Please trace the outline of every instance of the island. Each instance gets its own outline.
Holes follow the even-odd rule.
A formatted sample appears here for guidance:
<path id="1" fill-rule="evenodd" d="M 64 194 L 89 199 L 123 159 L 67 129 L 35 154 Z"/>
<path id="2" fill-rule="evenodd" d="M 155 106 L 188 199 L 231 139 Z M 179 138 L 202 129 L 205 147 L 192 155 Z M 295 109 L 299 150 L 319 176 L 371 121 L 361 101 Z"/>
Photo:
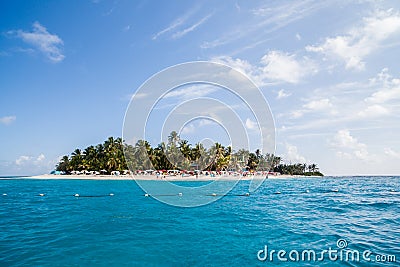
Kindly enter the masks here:
<path id="1" fill-rule="evenodd" d="M 282 163 L 282 158 L 271 153 L 263 154 L 259 148 L 253 152 L 243 149 L 233 151 L 231 147 L 216 143 L 207 149 L 200 142 L 193 145 L 187 140 L 181 138 L 175 130 L 168 137 L 168 142 L 163 142 L 154 147 L 146 140 L 138 140 L 135 145 L 128 144 L 120 138 L 110 137 L 102 143 L 95 145 L 91 145 L 82 150 L 77 148 L 69 155 L 63 156 L 51 174 L 55 175 L 94 176 L 110 176 L 114 177 L 129 176 L 149 176 L 158 178 L 171 177 L 181 178 L 194 177 L 206 177 L 210 178 L 222 176 L 243 177 L 259 176 L 263 177 L 310 176 L 323 176 L 316 164 L 296 163 L 292 164 Z"/>

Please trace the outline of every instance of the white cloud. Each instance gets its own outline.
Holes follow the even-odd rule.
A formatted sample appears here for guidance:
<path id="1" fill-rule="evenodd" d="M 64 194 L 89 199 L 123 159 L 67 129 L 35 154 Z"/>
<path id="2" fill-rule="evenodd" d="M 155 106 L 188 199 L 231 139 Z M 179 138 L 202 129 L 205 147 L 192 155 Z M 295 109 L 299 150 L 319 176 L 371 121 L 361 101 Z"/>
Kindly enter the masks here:
<path id="1" fill-rule="evenodd" d="M 27 156 L 21 156 L 15 160 L 15 164 L 17 165 L 21 165 L 31 160 L 31 157 Z"/>
<path id="2" fill-rule="evenodd" d="M 257 122 L 250 120 L 252 119 L 247 118 L 245 124 L 246 128 L 250 130 L 253 130 L 257 129 L 258 126 Z"/>
<path id="3" fill-rule="evenodd" d="M 296 111 L 292 111 L 290 114 L 290 117 L 295 118 L 295 119 L 298 118 L 302 117 L 304 115 L 304 111 L 300 110 L 294 110 Z"/>
<path id="4" fill-rule="evenodd" d="M 337 151 L 337 155 L 341 157 L 342 156 L 346 158 L 354 158 L 362 160 L 367 160 L 372 159 L 367 149 L 367 145 L 358 141 L 355 137 L 352 136 L 348 130 L 344 129 L 345 130 L 339 130 L 334 137 L 331 144 Z"/>
<path id="5" fill-rule="evenodd" d="M 365 66 L 364 58 L 378 49 L 383 42 L 396 33 L 400 32 L 400 14 L 391 9 L 386 11 L 378 11 L 371 16 L 363 19 L 363 24 L 350 30 L 346 34 L 327 38 L 321 45 L 309 46 L 305 47 L 307 51 L 321 53 L 327 56 L 334 58 L 338 57 L 344 61 L 347 69 L 363 70 Z"/>
<path id="6" fill-rule="evenodd" d="M 296 83 L 300 82 L 302 78 L 308 75 L 313 74 L 317 72 L 315 65 L 311 61 L 306 58 L 298 61 L 295 57 L 295 55 L 293 55 L 279 51 L 271 51 L 262 57 L 261 62 L 263 65 L 261 68 L 262 74 L 265 78 L 277 81 L 281 81 L 291 83 Z"/>
<path id="7" fill-rule="evenodd" d="M 180 89 L 176 89 L 169 92 L 164 96 L 165 98 L 178 97 L 184 99 L 192 99 L 202 97 L 210 94 L 216 91 L 216 88 L 209 85 L 192 85 L 194 86 L 184 87 Z"/>
<path id="8" fill-rule="evenodd" d="M 348 159 L 352 159 L 353 158 L 351 154 L 346 152 L 341 151 L 337 151 L 336 153 L 337 157 L 342 158 Z"/>
<path id="9" fill-rule="evenodd" d="M 127 94 L 124 96 L 120 98 L 123 101 L 131 101 L 133 98 L 138 99 L 145 98 L 150 95 L 148 93 L 140 92 L 136 92 L 132 94 Z"/>
<path id="10" fill-rule="evenodd" d="M 365 110 L 360 111 L 358 114 L 361 117 L 366 117 L 368 118 L 385 116 L 390 114 L 390 112 L 387 108 L 380 105 L 375 104 L 375 105 L 368 106 Z"/>
<path id="11" fill-rule="evenodd" d="M 196 128 L 194 124 L 195 123 L 191 123 L 186 125 L 181 129 L 180 134 L 190 134 L 195 132 Z"/>
<path id="12" fill-rule="evenodd" d="M 325 98 L 322 99 L 310 100 L 302 106 L 303 108 L 304 109 L 295 110 L 291 112 L 290 113 L 290 117 L 293 118 L 299 118 L 303 116 L 304 114 L 313 112 L 317 112 L 321 115 L 321 112 L 327 113 L 332 115 L 336 115 L 337 111 L 333 108 L 333 105 L 329 99 Z"/>
<path id="13" fill-rule="evenodd" d="M 183 134 L 191 134 L 196 132 L 196 128 L 198 130 L 202 127 L 203 127 L 214 124 L 215 122 L 212 120 L 210 119 L 201 118 L 194 120 L 187 124 L 182 128 L 180 133 Z"/>
<path id="14" fill-rule="evenodd" d="M 380 104 L 388 102 L 392 100 L 400 100 L 400 79 L 394 78 L 388 73 L 388 69 L 385 68 L 377 75 L 378 76 L 370 80 L 371 86 L 377 86 L 379 87 L 377 91 L 364 100 L 368 103 L 378 103 Z"/>
<path id="15" fill-rule="evenodd" d="M 189 33 L 193 31 L 208 20 L 212 15 L 213 14 L 209 14 L 201 19 L 201 20 L 189 27 L 175 33 L 172 36 L 173 39 L 178 39 Z"/>
<path id="16" fill-rule="evenodd" d="M 19 157 L 15 160 L 15 164 L 19 166 L 26 165 L 39 165 L 43 163 L 45 159 L 45 155 L 43 154 L 41 154 L 37 157 L 23 155 Z"/>
<path id="17" fill-rule="evenodd" d="M 238 12 L 241 12 L 241 8 L 239 4 L 237 3 L 235 3 L 235 7 Z"/>
<path id="18" fill-rule="evenodd" d="M 309 102 L 308 103 L 303 105 L 303 107 L 309 109 L 309 110 L 318 111 L 331 109 L 333 106 L 329 99 L 324 98 L 326 99 L 313 100 Z"/>
<path id="19" fill-rule="evenodd" d="M 239 25 L 232 23 L 226 23 L 227 26 L 234 25 L 234 28 L 227 28 L 223 34 L 219 35 L 216 39 L 209 41 L 205 41 L 200 47 L 204 49 L 210 49 L 230 44 L 238 41 L 243 48 L 243 41 L 246 48 L 252 48 L 263 43 L 267 39 L 271 38 L 271 33 L 278 31 L 288 25 L 300 20 L 317 11 L 330 5 L 329 1 L 296 0 L 294 1 L 280 1 L 264 3 L 248 12 L 248 17 L 241 21 Z"/>
<path id="20" fill-rule="evenodd" d="M 42 154 L 36 155 L 23 155 L 18 157 L 13 161 L 6 162 L 6 168 L 2 170 L 0 161 L 0 171 L 5 175 L 35 175 L 47 173 L 54 169 L 56 165 L 60 160 L 63 156 L 59 156 L 49 159 L 45 155 L 41 153 Z"/>
<path id="21" fill-rule="evenodd" d="M 16 120 L 16 116 L 5 116 L 0 118 L 0 123 L 3 124 L 7 125 L 15 121 Z"/>
<path id="22" fill-rule="evenodd" d="M 200 119 L 199 122 L 199 127 L 201 127 L 213 124 L 214 122 L 210 119 Z"/>
<path id="23" fill-rule="evenodd" d="M 383 89 L 374 93 L 369 97 L 365 100 L 368 102 L 375 103 L 384 103 L 393 99 L 400 99 L 400 87 L 396 87 L 398 88 L 384 89 Z"/>
<path id="24" fill-rule="evenodd" d="M 212 61 L 219 63 L 225 64 L 241 72 L 246 75 L 250 78 L 257 84 L 258 84 L 262 81 L 258 81 L 258 78 L 255 72 L 257 71 L 257 67 L 254 66 L 248 62 L 248 61 L 237 58 L 235 59 L 231 57 L 227 56 L 218 56 L 220 57 L 215 57 L 211 58 L 211 62 Z"/>
<path id="25" fill-rule="evenodd" d="M 251 65 L 248 61 L 227 56 L 214 57 L 211 61 L 219 62 L 230 66 L 242 72 L 251 78 L 258 86 L 262 86 L 272 82 L 283 82 L 297 84 L 305 77 L 317 73 L 317 69 L 314 63 L 308 58 L 297 59 L 296 55 L 287 53 L 280 51 L 270 51 L 262 57 L 257 65 Z"/>
<path id="26" fill-rule="evenodd" d="M 45 27 L 38 22 L 34 22 L 33 25 L 33 32 L 27 32 L 20 30 L 16 32 L 16 36 L 20 38 L 25 42 L 32 45 L 46 56 L 50 60 L 54 62 L 61 62 L 65 57 L 62 52 L 63 40 L 54 34 L 50 34 Z M 15 32 L 10 32 L 14 34 Z"/>
<path id="27" fill-rule="evenodd" d="M 291 93 L 286 92 L 284 89 L 280 89 L 282 90 L 279 90 L 277 95 L 277 99 L 281 99 L 286 98 L 292 95 L 291 94 Z"/>
<path id="28" fill-rule="evenodd" d="M 285 162 L 289 162 L 302 163 L 306 163 L 306 158 L 301 155 L 300 155 L 296 146 L 286 143 L 286 153 L 284 157 Z"/>
<path id="29" fill-rule="evenodd" d="M 196 13 L 199 7 L 195 5 L 195 7 L 189 10 L 184 14 L 176 19 L 168 26 L 162 30 L 153 35 L 152 40 L 156 40 L 157 39 L 161 36 L 167 33 L 171 33 L 175 31 L 180 27 L 186 23 L 186 21 Z M 173 39 L 177 39 L 194 30 L 207 20 L 211 14 L 210 14 L 198 22 L 193 25 L 192 26 L 180 31 L 173 33 L 172 36 Z"/>
<path id="30" fill-rule="evenodd" d="M 44 154 L 40 154 L 37 158 L 37 159 L 35 160 L 39 162 L 44 160 L 45 158 Z"/>
<path id="31" fill-rule="evenodd" d="M 398 124 L 398 115 L 400 111 L 400 78 L 397 76 L 392 76 L 387 68 L 385 68 L 373 77 L 363 81 L 340 83 L 329 86 L 317 88 L 307 94 L 310 99 L 298 109 L 294 109 L 296 105 L 284 111 L 281 116 L 291 119 L 293 123 L 285 129 L 291 131 L 332 127 L 345 128 L 350 124 L 358 128 L 368 128 L 380 126 L 384 128 L 390 127 L 396 127 Z M 301 118 L 307 114 L 314 115 L 298 123 L 295 119 Z"/>
<path id="32" fill-rule="evenodd" d="M 159 36 L 163 35 L 163 34 L 173 30 L 177 27 L 184 23 L 184 22 L 183 18 L 180 18 L 178 19 L 171 24 L 171 25 L 157 33 L 151 38 L 154 40 L 156 40 Z"/>
<path id="33" fill-rule="evenodd" d="M 400 159 L 400 153 L 395 151 L 390 148 L 385 148 L 384 151 L 384 153 L 388 156 L 398 159 Z"/>
<path id="34" fill-rule="evenodd" d="M 365 145 L 358 142 L 358 140 L 352 136 L 351 136 L 349 131 L 347 130 L 339 130 L 335 136 L 334 135 L 335 144 L 337 147 L 354 149 L 363 148 L 365 147 Z"/>
<path id="35" fill-rule="evenodd" d="M 295 36 L 298 41 L 300 41 L 302 38 L 300 34 L 298 33 L 297 32 Z"/>

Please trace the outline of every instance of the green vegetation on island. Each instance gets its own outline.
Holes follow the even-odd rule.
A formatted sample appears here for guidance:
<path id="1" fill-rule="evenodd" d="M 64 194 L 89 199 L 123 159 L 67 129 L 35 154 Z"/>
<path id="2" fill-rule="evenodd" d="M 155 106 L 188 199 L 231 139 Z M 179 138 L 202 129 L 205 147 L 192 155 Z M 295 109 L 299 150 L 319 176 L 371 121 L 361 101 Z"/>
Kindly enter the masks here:
<path id="1" fill-rule="evenodd" d="M 273 172 L 290 175 L 319 176 L 323 176 L 316 164 L 310 164 L 308 165 L 304 163 L 286 164 L 281 163 L 281 158 L 272 154 L 262 154 L 258 148 L 254 153 L 244 149 L 233 151 L 230 146 L 225 147 L 219 143 L 215 143 L 214 145 L 207 149 L 199 142 L 193 146 L 186 140 L 180 138 L 177 132 L 173 131 L 168 137 L 168 143 L 163 142 L 152 148 L 149 142 L 142 140 L 137 141 L 134 146 L 124 143 L 122 139 L 110 137 L 103 143 L 95 146 L 91 145 L 83 150 L 79 149 L 75 149 L 70 155 L 63 156 L 56 167 L 56 171 L 67 174 L 71 174 L 76 172 L 89 171 L 99 173 L 110 174 L 115 171 L 123 172 L 129 169 L 134 170 L 171 170 L 175 169 L 180 170 L 225 171 L 236 171 L 240 172 L 245 171 L 256 172 L 254 171 Z"/>

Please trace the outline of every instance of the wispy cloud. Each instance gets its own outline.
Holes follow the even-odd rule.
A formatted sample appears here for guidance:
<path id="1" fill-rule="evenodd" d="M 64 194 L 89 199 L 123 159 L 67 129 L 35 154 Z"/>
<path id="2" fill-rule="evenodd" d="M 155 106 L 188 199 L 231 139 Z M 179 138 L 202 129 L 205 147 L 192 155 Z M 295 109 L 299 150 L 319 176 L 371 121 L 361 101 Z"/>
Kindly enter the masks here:
<path id="1" fill-rule="evenodd" d="M 204 42 L 200 47 L 204 49 L 209 49 L 218 47 L 242 40 L 247 40 L 251 39 L 251 43 L 255 43 L 262 44 L 260 40 L 265 39 L 267 35 L 280 29 L 290 24 L 300 20 L 321 9 L 331 4 L 325 1 L 303 0 L 293 1 L 286 2 L 282 1 L 278 1 L 276 5 L 269 3 L 266 5 L 262 5 L 250 11 L 251 16 L 237 27 L 233 29 L 228 29 L 225 34 L 213 40 Z"/>
<path id="2" fill-rule="evenodd" d="M 15 164 L 21 166 L 21 165 L 30 164 L 38 165 L 42 163 L 45 159 L 46 158 L 44 154 L 40 154 L 39 156 L 35 157 L 31 156 L 27 156 L 23 155 L 19 157 L 15 160 Z"/>
<path id="3" fill-rule="evenodd" d="M 338 113 L 337 112 L 334 108 L 332 103 L 331 103 L 330 99 L 324 98 L 320 99 L 312 99 L 308 100 L 305 104 L 302 105 L 302 109 L 292 111 L 290 116 L 293 118 L 299 118 L 308 113 L 316 113 L 320 114 L 322 113 L 326 113 L 334 115 Z"/>
<path id="4" fill-rule="evenodd" d="M 132 100 L 132 98 L 138 99 L 143 98 L 145 98 L 149 96 L 149 94 L 142 92 L 136 92 L 132 94 L 128 94 L 126 95 L 121 97 L 121 100 L 124 101 L 128 101 Z"/>
<path id="5" fill-rule="evenodd" d="M 238 12 L 241 12 L 241 8 L 239 4 L 237 3 L 235 3 L 235 7 Z"/>
<path id="6" fill-rule="evenodd" d="M 33 23 L 33 30 L 30 32 L 22 31 L 24 30 L 10 31 L 8 33 L 9 35 L 14 36 L 21 39 L 26 43 L 31 45 L 42 53 L 51 61 L 56 63 L 62 61 L 65 57 L 62 51 L 63 45 L 63 40 L 58 36 L 54 34 L 49 33 L 46 28 L 38 22 Z"/>
<path id="7" fill-rule="evenodd" d="M 3 124 L 7 125 L 10 124 L 16 120 L 16 116 L 5 116 L 0 118 L 0 123 Z"/>
<path id="8" fill-rule="evenodd" d="M 279 90 L 277 93 L 277 97 L 275 98 L 280 99 L 287 98 L 287 97 L 291 96 L 291 93 L 287 92 L 283 89 Z"/>
<path id="9" fill-rule="evenodd" d="M 186 19 L 185 17 L 180 17 L 171 24 L 166 28 L 160 31 L 153 36 L 152 39 L 155 40 L 160 37 L 160 36 L 173 30 L 184 23 Z"/>
<path id="10" fill-rule="evenodd" d="M 0 57 L 9 56 L 10 54 L 8 52 L 4 51 L 0 51 Z"/>
<path id="11" fill-rule="evenodd" d="M 43 153 L 37 153 L 39 154 L 27 155 L 22 155 L 12 159 L 4 161 L 0 160 L 0 171 L 5 175 L 35 175 L 48 173 L 53 170 L 57 163 L 61 160 L 62 156 L 60 156 L 49 158 Z"/>
<path id="12" fill-rule="evenodd" d="M 346 69 L 361 70 L 365 70 L 365 65 L 364 58 L 379 48 L 383 42 L 396 33 L 400 33 L 400 14 L 391 9 L 384 11 L 380 10 L 375 12 L 373 15 L 364 18 L 362 25 L 355 27 L 346 33 L 335 37 L 329 37 L 320 45 L 309 46 L 305 47 L 307 51 L 320 53 L 332 59 L 338 58 L 345 62 Z"/>
<path id="13" fill-rule="evenodd" d="M 385 68 L 374 77 L 363 81 L 342 83 L 312 90 L 300 100 L 305 101 L 301 108 L 288 109 L 279 116 L 286 118 L 286 124 L 293 123 L 293 125 L 285 127 L 285 131 L 292 131 L 305 130 L 341 127 L 351 124 L 369 128 L 379 126 L 384 127 L 387 125 L 397 125 L 400 108 L 399 104 L 400 98 L 400 78 L 394 77 L 390 75 L 388 69 Z M 302 117 L 302 124 L 296 123 Z"/>
<path id="14" fill-rule="evenodd" d="M 400 153 L 393 150 L 394 149 L 389 148 L 385 148 L 384 151 L 385 154 L 396 159 L 400 159 Z"/>
<path id="15" fill-rule="evenodd" d="M 172 36 L 173 39 L 178 39 L 189 33 L 193 31 L 208 20 L 213 14 L 212 13 L 204 17 L 196 23 L 189 27 L 175 33 Z"/>
<path id="16" fill-rule="evenodd" d="M 389 73 L 389 69 L 384 68 L 378 75 L 370 80 L 369 85 L 374 88 L 376 88 L 374 92 L 369 96 L 364 99 L 364 101 L 366 108 L 358 113 L 359 116 L 363 118 L 375 118 L 384 116 L 388 116 L 393 114 L 392 109 L 400 108 L 397 104 L 400 99 L 400 79 L 392 77 Z"/>
<path id="17" fill-rule="evenodd" d="M 180 130 L 180 134 L 191 134 L 195 133 L 196 129 L 196 126 L 192 123 L 190 124 L 184 125 L 184 127 Z"/>
<path id="18" fill-rule="evenodd" d="M 363 118 L 370 118 L 368 119 L 379 117 L 390 115 L 391 113 L 389 109 L 381 105 L 376 104 L 367 107 L 363 110 L 358 113 L 358 117 L 359 116 Z"/>
<path id="19" fill-rule="evenodd" d="M 328 109 L 332 108 L 332 105 L 329 99 L 320 99 L 316 100 L 312 100 L 302 106 L 310 110 L 314 110 L 319 111 Z"/>
<path id="20" fill-rule="evenodd" d="M 183 134 L 192 134 L 196 132 L 196 130 L 204 131 L 204 129 L 199 129 L 206 126 L 211 125 L 214 123 L 211 119 L 199 118 L 187 124 L 181 129 L 180 133 Z"/>
<path id="21" fill-rule="evenodd" d="M 216 87 L 204 84 L 198 84 L 200 85 L 195 85 L 173 90 L 168 93 L 163 97 L 167 98 L 178 97 L 185 100 L 186 99 L 191 99 L 205 96 L 210 94 L 216 91 Z"/>
<path id="22" fill-rule="evenodd" d="M 130 30 L 131 29 L 131 25 L 126 25 L 128 26 L 123 27 L 123 31 L 126 32 Z"/>
<path id="23" fill-rule="evenodd" d="M 388 69 L 384 68 L 375 78 L 371 79 L 370 84 L 373 86 L 378 86 L 378 90 L 364 100 L 368 103 L 378 103 L 382 104 L 391 101 L 396 100 L 400 100 L 400 78 L 394 78 L 388 73 Z"/>
<path id="24" fill-rule="evenodd" d="M 15 161 L 16 166 L 17 165 L 21 165 L 25 163 L 26 162 L 27 162 L 32 158 L 28 156 L 22 156 L 18 157 Z"/>
<path id="25" fill-rule="evenodd" d="M 198 7 L 195 7 L 186 12 L 185 14 L 181 16 L 176 19 L 165 28 L 153 35 L 152 40 L 156 40 L 157 39 L 161 36 L 167 33 L 175 31 L 178 28 L 186 22 L 198 9 Z"/>

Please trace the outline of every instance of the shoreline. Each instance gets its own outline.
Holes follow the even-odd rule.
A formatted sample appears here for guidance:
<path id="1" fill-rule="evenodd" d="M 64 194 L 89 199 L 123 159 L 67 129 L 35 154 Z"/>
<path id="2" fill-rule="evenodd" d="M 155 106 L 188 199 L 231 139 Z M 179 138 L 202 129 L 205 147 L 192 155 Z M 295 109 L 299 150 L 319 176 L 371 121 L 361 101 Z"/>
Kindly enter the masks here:
<path id="1" fill-rule="evenodd" d="M 230 175 L 222 176 L 214 176 L 214 177 L 203 175 L 197 177 L 193 176 L 165 176 L 164 178 L 158 177 L 155 175 L 118 175 L 120 176 L 112 175 L 64 175 L 44 174 L 34 176 L 20 177 L 23 179 L 37 179 L 60 180 L 135 180 L 146 181 L 144 180 L 153 181 L 217 181 L 230 181 L 247 180 L 251 180 L 255 179 L 262 180 L 266 178 L 263 176 L 234 176 Z M 312 178 L 322 178 L 318 176 L 309 176 L 287 175 L 269 175 L 267 179 L 282 179 L 305 178 L 303 177 Z"/>

